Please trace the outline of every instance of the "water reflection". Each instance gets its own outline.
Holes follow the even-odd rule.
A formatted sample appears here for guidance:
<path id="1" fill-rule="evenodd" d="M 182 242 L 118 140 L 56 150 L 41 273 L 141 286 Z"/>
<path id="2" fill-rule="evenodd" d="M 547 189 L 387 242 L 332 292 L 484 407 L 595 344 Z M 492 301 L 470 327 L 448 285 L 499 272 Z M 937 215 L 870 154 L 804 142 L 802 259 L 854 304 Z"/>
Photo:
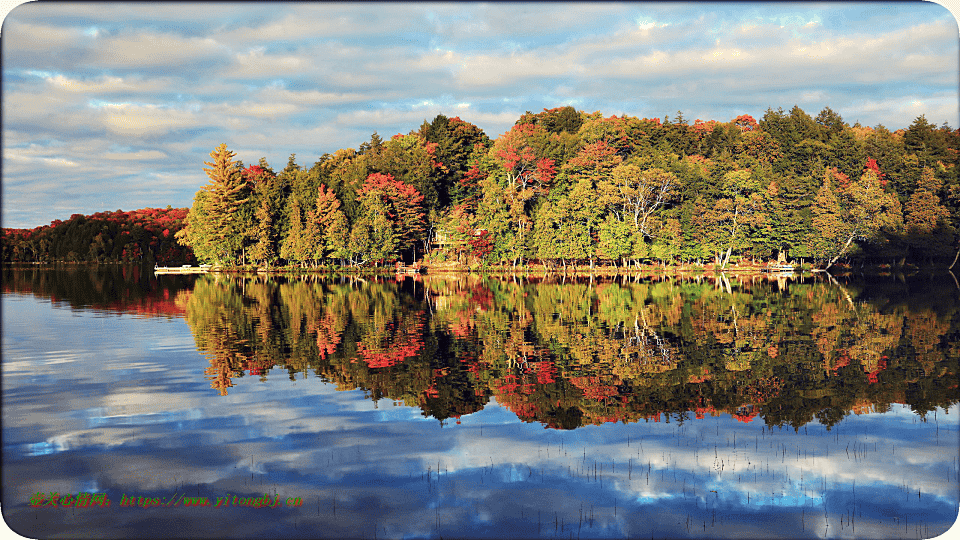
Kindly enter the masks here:
<path id="1" fill-rule="evenodd" d="M 670 419 L 681 421 L 724 412 L 746 423 L 760 416 L 766 425 L 800 427 L 815 419 L 829 428 L 851 412 L 887 411 L 893 403 L 907 404 L 920 415 L 957 402 L 956 341 L 949 338 L 957 306 L 951 300 L 935 309 L 852 300 L 863 294 L 857 286 L 808 281 L 787 285 L 770 280 L 690 279 L 663 278 L 633 282 L 536 282 L 487 279 L 377 281 L 353 277 L 286 279 L 205 276 L 177 300 L 201 350 L 208 356 L 210 384 L 225 396 L 237 377 L 255 375 L 264 380 L 282 370 L 291 379 L 309 372 L 344 389 L 364 389 L 372 400 L 387 398 L 423 409 L 424 414 L 443 420 L 478 411 L 492 398 L 524 420 L 562 429 L 613 422 Z"/>
<path id="2" fill-rule="evenodd" d="M 122 275 L 100 289 L 139 298 L 128 305 L 142 306 L 166 297 L 184 319 L 143 316 L 59 285 L 55 310 L 40 283 L 67 282 L 58 278 L 5 279 L 4 321 L 14 312 L 26 319 L 4 324 L 4 517 L 25 535 L 165 536 L 174 524 L 183 536 L 383 538 L 418 537 L 932 537 L 953 524 L 958 508 L 957 299 L 952 283 L 893 281 L 870 284 L 839 280 L 664 279 L 546 282 L 472 278 L 450 279 L 269 278 L 208 275 L 176 285 L 149 277 L 128 293 Z M 33 509 L 26 503 L 32 494 L 53 491 L 105 491 L 116 506 L 123 494 L 262 497 L 265 493 L 302 498 L 302 508 Z M 70 349 L 39 337 L 53 328 L 71 336 Z"/>

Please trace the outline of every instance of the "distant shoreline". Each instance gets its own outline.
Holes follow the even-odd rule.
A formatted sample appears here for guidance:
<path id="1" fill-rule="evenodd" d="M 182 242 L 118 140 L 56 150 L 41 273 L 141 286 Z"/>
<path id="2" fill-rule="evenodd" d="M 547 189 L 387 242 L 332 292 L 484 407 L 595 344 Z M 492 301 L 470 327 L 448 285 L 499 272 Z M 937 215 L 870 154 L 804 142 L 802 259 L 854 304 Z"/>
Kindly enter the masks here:
<path id="1" fill-rule="evenodd" d="M 806 263 L 794 265 L 792 270 L 770 268 L 765 265 L 730 265 L 721 269 L 712 264 L 653 265 L 649 264 L 627 267 L 572 265 L 565 267 L 550 267 L 542 264 L 482 266 L 478 265 L 424 264 L 417 272 L 409 267 L 382 266 L 378 267 L 356 267 L 333 265 L 311 267 L 285 266 L 265 268 L 252 265 L 202 268 L 197 266 L 150 267 L 146 264 L 115 262 L 64 261 L 60 262 L 3 262 L 5 268 L 27 267 L 34 268 L 117 266 L 139 266 L 158 274 L 187 274 L 210 273 L 237 274 L 295 275 L 346 274 L 387 276 L 426 275 L 435 276 L 490 275 L 550 277 L 683 276 L 700 276 L 709 277 L 727 274 L 740 276 L 795 277 L 815 275 L 824 272 Z M 950 272 L 946 266 L 919 266 L 908 263 L 902 265 L 878 264 L 862 265 L 834 265 L 829 273 L 833 275 L 849 275 L 853 274 L 872 275 L 914 274 L 920 272 Z"/>

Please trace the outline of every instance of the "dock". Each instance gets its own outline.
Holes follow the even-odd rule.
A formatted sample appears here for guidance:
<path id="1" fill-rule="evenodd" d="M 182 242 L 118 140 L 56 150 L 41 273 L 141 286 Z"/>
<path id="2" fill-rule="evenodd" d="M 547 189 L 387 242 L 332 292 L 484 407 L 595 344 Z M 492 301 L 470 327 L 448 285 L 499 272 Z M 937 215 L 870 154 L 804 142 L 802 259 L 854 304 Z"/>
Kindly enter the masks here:
<path id="1" fill-rule="evenodd" d="M 396 267 L 396 272 L 398 275 L 411 274 L 417 274 L 421 273 L 421 267 L 419 263 L 415 263 L 411 266 L 407 266 L 397 262 Z"/>
<path id="2" fill-rule="evenodd" d="M 760 269 L 765 272 L 780 273 L 794 273 L 795 269 L 795 265 L 781 264 L 773 264 L 765 266 Z"/>
<path id="3" fill-rule="evenodd" d="M 213 268 L 209 265 L 203 265 L 196 267 L 189 265 L 184 265 L 179 267 L 155 267 L 155 275 L 162 274 L 196 274 L 209 272 Z"/>

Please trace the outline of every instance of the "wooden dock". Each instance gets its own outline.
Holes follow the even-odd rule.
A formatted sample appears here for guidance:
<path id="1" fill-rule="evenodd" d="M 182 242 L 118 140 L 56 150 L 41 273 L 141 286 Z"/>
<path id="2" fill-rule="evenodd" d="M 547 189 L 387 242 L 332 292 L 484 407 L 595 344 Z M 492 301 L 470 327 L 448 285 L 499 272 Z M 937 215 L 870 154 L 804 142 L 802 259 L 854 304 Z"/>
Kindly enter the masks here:
<path id="1" fill-rule="evenodd" d="M 411 266 L 407 266 L 397 262 L 396 267 L 396 272 L 398 275 L 411 274 L 417 274 L 421 273 L 421 267 L 419 263 L 415 263 Z"/>
<path id="2" fill-rule="evenodd" d="M 206 273 L 212 270 L 212 267 L 208 265 L 203 265 L 196 267 L 189 265 L 185 265 L 178 267 L 155 267 L 155 275 L 164 274 L 191 274 Z"/>
<path id="3" fill-rule="evenodd" d="M 794 273 L 796 267 L 792 265 L 782 264 L 773 264 L 762 267 L 762 271 L 766 272 L 779 273 Z"/>

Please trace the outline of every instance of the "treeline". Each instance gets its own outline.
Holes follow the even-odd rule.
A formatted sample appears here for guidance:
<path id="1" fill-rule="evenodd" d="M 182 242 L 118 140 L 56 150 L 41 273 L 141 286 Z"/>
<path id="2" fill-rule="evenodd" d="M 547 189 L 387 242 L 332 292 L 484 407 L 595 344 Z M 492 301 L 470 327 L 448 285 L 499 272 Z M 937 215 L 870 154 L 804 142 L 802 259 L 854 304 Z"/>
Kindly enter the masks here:
<path id="1" fill-rule="evenodd" d="M 2 261 L 7 262 L 119 262 L 141 264 L 171 264 L 196 262 L 192 250 L 177 242 L 175 234 L 183 228 L 188 211 L 184 208 L 148 208 L 125 212 L 121 210 L 101 212 L 90 215 L 74 214 L 66 221 L 56 220 L 49 225 L 28 229 L 17 229 L 5 228 L 2 233 Z"/>
<path id="2" fill-rule="evenodd" d="M 30 231 L 4 229 L 3 261 L 93 261 L 194 262 L 230 265 L 382 265 L 396 261 L 473 265 L 518 265 L 534 259 L 547 265 L 701 262 L 724 266 L 742 258 L 758 261 L 802 258 L 824 267 L 842 259 L 953 265 L 960 253 L 960 182 L 957 165 L 960 131 L 931 124 L 921 115 L 906 130 L 850 125 L 828 107 L 814 118 L 796 106 L 789 111 L 768 109 L 759 122 L 745 114 L 728 122 L 687 120 L 678 112 L 674 120 L 601 115 L 564 107 L 523 114 L 510 131 L 493 140 L 474 124 L 440 115 L 407 134 L 384 140 L 375 133 L 357 149 L 343 149 L 324 155 L 308 169 L 297 164 L 293 154 L 279 173 L 264 160 L 247 167 L 223 144 L 213 151 L 205 169 L 211 180 L 197 193 L 189 214 L 180 209 L 154 210 L 77 215 Z"/>
<path id="3" fill-rule="evenodd" d="M 264 161 L 245 168 L 223 144 L 215 150 L 206 170 L 211 180 L 197 195 L 181 238 L 203 262 L 230 264 L 339 264 L 364 265 L 414 261 L 517 265 L 535 259 L 550 265 L 573 261 L 622 265 L 638 261 L 698 261 L 725 265 L 740 257 L 761 260 L 804 257 L 825 267 L 842 258 L 878 258 L 947 264 L 956 257 L 960 207 L 957 161 L 960 132 L 918 117 L 909 128 L 895 131 L 849 124 L 827 107 L 814 118 L 799 108 L 767 111 L 759 122 L 745 114 L 728 122 L 652 119 L 587 113 L 565 107 L 524 114 L 511 130 L 493 141 L 474 124 L 440 115 L 407 134 L 383 141 L 376 133 L 358 148 L 323 155 L 310 169 L 298 166 L 293 155 L 279 174 Z"/>

